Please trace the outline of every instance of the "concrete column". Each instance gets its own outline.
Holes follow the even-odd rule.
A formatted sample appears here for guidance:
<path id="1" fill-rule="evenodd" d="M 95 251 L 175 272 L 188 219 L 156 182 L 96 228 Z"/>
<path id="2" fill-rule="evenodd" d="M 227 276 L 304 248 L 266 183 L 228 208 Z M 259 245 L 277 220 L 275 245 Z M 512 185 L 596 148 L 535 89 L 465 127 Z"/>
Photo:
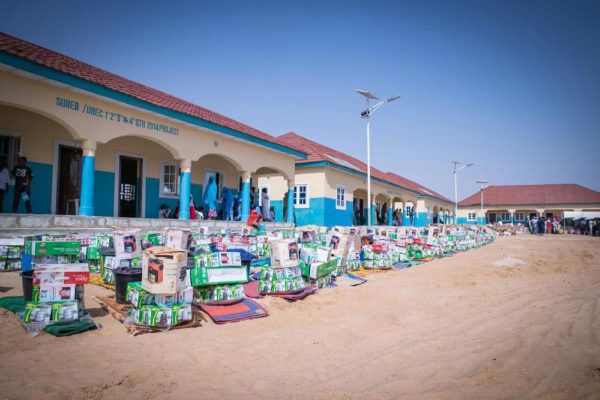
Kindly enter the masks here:
<path id="1" fill-rule="evenodd" d="M 180 167 L 181 171 L 180 178 L 180 188 L 179 211 L 179 220 L 190 220 L 190 204 L 191 182 L 191 160 L 184 159 L 180 161 Z"/>
<path id="2" fill-rule="evenodd" d="M 251 184 L 251 173 L 247 171 L 242 171 L 242 197 L 241 220 L 243 222 L 247 222 L 250 214 L 250 204 L 251 196 L 250 198 Z"/>
<path id="3" fill-rule="evenodd" d="M 393 221 L 394 211 L 392 200 L 390 200 L 390 204 L 388 208 L 388 225 L 391 226 L 393 225 Z"/>
<path id="4" fill-rule="evenodd" d="M 295 188 L 294 181 L 292 180 L 288 180 L 287 206 L 287 214 L 285 217 L 286 222 L 293 223 L 294 221 L 294 192 Z"/>
<path id="5" fill-rule="evenodd" d="M 83 152 L 82 163 L 82 169 L 80 191 L 79 215 L 84 216 L 94 216 L 94 189 L 95 167 L 95 161 L 96 141 L 85 140 L 82 145 Z"/>
<path id="6" fill-rule="evenodd" d="M 426 226 L 428 222 L 429 214 L 428 216 L 428 211 L 426 205 L 425 200 L 421 199 L 417 199 L 415 212 L 416 216 L 415 222 L 415 226 Z"/>

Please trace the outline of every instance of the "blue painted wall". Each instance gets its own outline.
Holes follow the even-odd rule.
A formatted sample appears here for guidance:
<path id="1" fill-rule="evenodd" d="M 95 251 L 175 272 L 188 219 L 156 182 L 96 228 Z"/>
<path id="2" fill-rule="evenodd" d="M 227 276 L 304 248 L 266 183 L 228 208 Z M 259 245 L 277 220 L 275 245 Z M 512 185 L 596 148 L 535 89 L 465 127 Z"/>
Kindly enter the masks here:
<path id="1" fill-rule="evenodd" d="M 428 215 L 425 211 L 425 213 L 416 213 L 415 220 L 414 226 L 426 226 L 428 223 L 429 217 L 428 219 Z"/>
<path id="2" fill-rule="evenodd" d="M 270 200 L 270 207 L 273 207 L 275 212 L 275 221 L 278 222 L 284 222 L 284 218 L 283 211 L 284 204 L 283 200 Z"/>
<path id="3" fill-rule="evenodd" d="M 324 198 L 325 211 L 324 216 L 324 225 L 330 227 L 335 225 L 344 226 L 353 226 L 353 210 L 354 210 L 352 201 L 347 201 L 345 210 L 340 210 L 336 209 L 336 199 L 328 198 Z"/>
<path id="4" fill-rule="evenodd" d="M 31 183 L 31 199 L 32 213 L 37 214 L 51 214 L 52 174 L 53 168 L 51 164 L 38 163 L 29 161 L 27 165 L 32 169 L 33 179 Z M 8 190 L 5 195 L 4 204 L 4 210 L 7 212 L 12 212 L 12 204 L 14 192 L 14 186 L 9 186 Z M 26 213 L 24 201 L 20 200 L 19 205 L 18 212 L 22 213 Z"/>
<path id="5" fill-rule="evenodd" d="M 301 208 L 295 207 L 296 220 L 296 224 L 300 226 L 312 224 L 321 225 L 325 224 L 325 198 L 310 198 L 309 208 Z"/>
<path id="6" fill-rule="evenodd" d="M 114 184 L 115 174 L 112 172 L 100 171 L 96 170 L 95 173 L 94 198 L 95 216 L 114 216 Z"/>
<path id="7" fill-rule="evenodd" d="M 168 206 L 173 210 L 177 207 L 178 198 L 163 198 L 159 197 L 159 191 L 160 181 L 158 178 L 146 177 L 145 184 L 145 193 L 146 197 L 145 212 L 145 218 L 157 218 L 159 209 L 162 204 L 166 204 Z"/>

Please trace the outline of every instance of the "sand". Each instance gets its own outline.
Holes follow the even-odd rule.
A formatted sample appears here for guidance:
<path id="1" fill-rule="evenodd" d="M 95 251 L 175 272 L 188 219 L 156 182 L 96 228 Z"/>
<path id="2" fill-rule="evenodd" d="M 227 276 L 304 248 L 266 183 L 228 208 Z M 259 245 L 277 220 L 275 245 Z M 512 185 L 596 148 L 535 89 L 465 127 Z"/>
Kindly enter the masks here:
<path id="1" fill-rule="evenodd" d="M 67 338 L 56 338 L 46 334 L 31 339 L 11 314 L 0 310 L 0 399 L 177 399 L 190 398 L 213 399 L 549 399 L 600 399 L 600 239 L 572 236 L 534 236 L 500 237 L 495 244 L 409 269 L 373 274 L 366 285 L 322 290 L 317 295 L 293 304 L 272 297 L 262 300 L 272 314 L 267 318 L 220 326 L 206 320 L 199 328 L 131 337 L 119 323 L 88 299 L 87 306 L 104 329 Z M 4 296 L 21 294 L 18 274 L 4 273 L 0 275 L 0 291 Z M 87 296 L 108 294 L 105 289 L 88 285 Z"/>

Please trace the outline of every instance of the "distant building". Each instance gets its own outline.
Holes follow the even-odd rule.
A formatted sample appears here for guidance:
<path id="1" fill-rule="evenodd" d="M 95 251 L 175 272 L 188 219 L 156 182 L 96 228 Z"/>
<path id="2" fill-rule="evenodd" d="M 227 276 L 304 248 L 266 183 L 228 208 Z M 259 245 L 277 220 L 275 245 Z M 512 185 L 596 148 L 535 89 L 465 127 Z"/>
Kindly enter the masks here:
<path id="1" fill-rule="evenodd" d="M 575 184 L 543 184 L 541 185 L 493 185 L 473 194 L 461 201 L 459 205 L 457 222 L 464 224 L 478 224 L 502 222 L 507 223 L 525 223 L 527 219 L 536 216 L 552 217 L 557 216 L 563 218 L 565 212 L 571 212 L 600 211 L 600 192 Z M 480 206 L 483 198 L 483 208 Z"/>
<path id="2" fill-rule="evenodd" d="M 283 144 L 307 153 L 308 158 L 296 160 L 294 200 L 295 220 L 298 225 L 312 224 L 329 226 L 338 225 L 363 225 L 367 223 L 367 214 L 371 203 L 372 224 L 391 225 L 396 209 L 404 225 L 423 226 L 432 223 L 450 223 L 452 215 L 452 201 L 424 186 L 391 172 L 384 172 L 372 167 L 372 200 L 367 200 L 367 164 L 351 156 L 313 141 L 293 132 L 276 137 Z M 285 182 L 281 177 L 271 177 L 261 176 L 259 180 L 259 187 L 265 187 L 283 194 Z M 377 217 L 377 211 L 386 207 L 387 211 L 382 219 Z M 413 217 L 411 222 L 411 209 Z"/>

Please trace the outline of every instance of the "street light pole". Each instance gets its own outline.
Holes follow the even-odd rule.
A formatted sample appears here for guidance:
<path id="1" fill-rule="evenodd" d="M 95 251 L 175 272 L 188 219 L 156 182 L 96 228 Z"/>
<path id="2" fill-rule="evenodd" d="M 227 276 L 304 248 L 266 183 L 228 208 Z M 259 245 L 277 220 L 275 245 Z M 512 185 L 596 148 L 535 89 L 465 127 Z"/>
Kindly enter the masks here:
<path id="1" fill-rule="evenodd" d="M 476 183 L 480 185 L 480 211 L 483 216 L 483 217 L 485 221 L 485 215 L 483 212 L 483 192 L 487 186 L 488 182 L 487 180 L 477 180 Z"/>
<path id="2" fill-rule="evenodd" d="M 454 164 L 453 172 L 454 176 L 454 190 L 455 204 L 454 223 L 456 224 L 458 216 L 458 197 L 457 180 L 457 176 L 458 172 L 465 168 L 475 165 L 473 163 L 463 164 L 457 161 L 452 161 L 450 162 Z"/>
<path id="3" fill-rule="evenodd" d="M 367 221 L 367 225 L 371 227 L 372 219 L 371 181 L 371 163 L 370 140 L 370 115 L 385 104 L 385 103 L 393 101 L 399 98 L 401 96 L 395 96 L 383 101 L 378 102 L 374 106 L 370 107 L 370 99 L 378 100 L 380 99 L 367 90 L 355 90 L 360 94 L 366 98 L 367 108 L 365 111 L 361 112 L 361 117 L 367 119 L 367 198 L 368 206 Z"/>

